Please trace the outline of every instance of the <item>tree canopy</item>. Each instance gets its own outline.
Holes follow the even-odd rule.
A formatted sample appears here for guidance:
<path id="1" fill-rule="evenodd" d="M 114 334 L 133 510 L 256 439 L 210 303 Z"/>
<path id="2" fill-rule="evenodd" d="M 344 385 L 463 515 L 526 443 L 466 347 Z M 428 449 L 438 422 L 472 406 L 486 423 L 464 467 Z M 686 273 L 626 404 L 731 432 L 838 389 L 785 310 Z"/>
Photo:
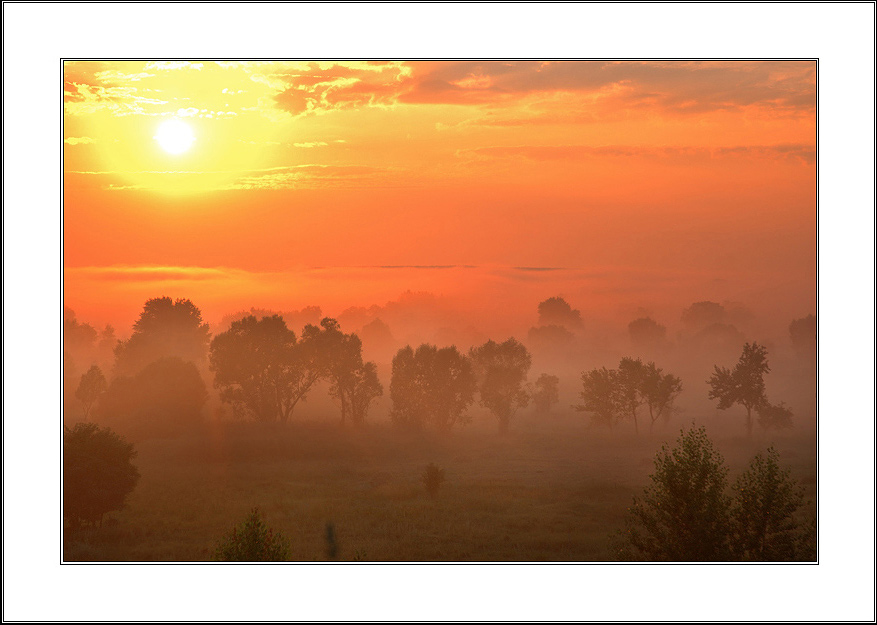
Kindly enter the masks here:
<path id="1" fill-rule="evenodd" d="M 390 415 L 393 422 L 400 426 L 419 429 L 429 425 L 441 430 L 448 430 L 457 424 L 466 423 L 465 411 L 473 401 L 476 384 L 470 361 L 454 347 L 438 348 L 432 345 L 422 344 L 415 350 L 410 346 L 400 349 L 393 359 L 390 392 L 393 407 Z"/>
<path id="2" fill-rule="evenodd" d="M 132 461 L 136 454 L 132 446 L 109 428 L 100 428 L 96 423 L 78 423 L 72 429 L 65 427 L 63 439 L 63 499 L 64 519 L 73 529 L 84 523 L 101 524 L 105 513 L 122 509 L 126 498 L 135 486 L 140 476 Z"/>
<path id="3" fill-rule="evenodd" d="M 752 428 L 752 411 L 765 405 L 767 401 L 764 379 L 764 375 L 770 371 L 767 359 L 767 351 L 765 347 L 754 342 L 745 344 L 739 360 L 733 370 L 717 366 L 708 382 L 710 386 L 709 399 L 719 399 L 718 408 L 724 410 L 729 408 L 736 404 L 742 405 L 747 411 L 746 431 L 751 436 Z"/>
<path id="4" fill-rule="evenodd" d="M 203 322 L 200 310 L 188 299 L 173 300 L 169 297 L 161 297 L 148 300 L 133 327 L 133 333 L 129 339 L 118 344 L 115 350 L 116 361 L 114 371 L 114 375 L 132 375 L 150 363 L 163 357 L 175 357 L 201 365 L 205 362 L 210 339 L 209 326 Z"/>
<path id="5" fill-rule="evenodd" d="M 480 346 L 471 348 L 469 354 L 475 374 L 481 405 L 489 409 L 498 418 L 500 433 L 507 432 L 512 417 L 518 408 L 528 406 L 529 396 L 525 387 L 527 375 L 531 365 L 531 357 L 526 347 L 512 337 L 502 343 L 497 343 L 491 340 Z"/>

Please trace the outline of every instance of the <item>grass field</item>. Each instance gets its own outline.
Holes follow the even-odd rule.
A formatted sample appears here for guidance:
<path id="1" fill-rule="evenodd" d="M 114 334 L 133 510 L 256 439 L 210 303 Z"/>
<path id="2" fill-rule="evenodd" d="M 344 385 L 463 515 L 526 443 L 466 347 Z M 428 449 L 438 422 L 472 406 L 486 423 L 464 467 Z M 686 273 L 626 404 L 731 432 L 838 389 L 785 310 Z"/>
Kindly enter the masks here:
<path id="1" fill-rule="evenodd" d="M 675 443 L 682 422 L 636 436 L 626 431 L 611 433 L 588 428 L 581 414 L 570 412 L 538 418 L 527 413 L 514 422 L 510 434 L 501 438 L 487 419 L 448 434 L 402 434 L 381 423 L 354 430 L 327 423 L 291 423 L 284 427 L 237 423 L 216 424 L 197 436 L 173 440 L 147 440 L 136 443 L 138 468 L 142 476 L 123 511 L 108 514 L 101 528 L 87 528 L 64 536 L 64 561 L 210 561 L 217 541 L 258 505 L 269 525 L 289 539 L 295 562 L 327 561 L 326 525 L 332 523 L 337 541 L 336 560 L 384 562 L 611 561 L 608 536 L 622 526 L 627 507 L 649 482 L 655 453 L 663 442 Z M 813 428 L 798 428 L 787 433 L 748 440 L 736 429 L 707 424 L 707 432 L 724 456 L 733 482 L 755 453 L 773 442 L 793 477 L 806 487 L 807 515 L 816 515 L 816 437 Z M 446 479 L 435 499 L 428 496 L 420 477 L 431 461 L 445 470 Z"/>

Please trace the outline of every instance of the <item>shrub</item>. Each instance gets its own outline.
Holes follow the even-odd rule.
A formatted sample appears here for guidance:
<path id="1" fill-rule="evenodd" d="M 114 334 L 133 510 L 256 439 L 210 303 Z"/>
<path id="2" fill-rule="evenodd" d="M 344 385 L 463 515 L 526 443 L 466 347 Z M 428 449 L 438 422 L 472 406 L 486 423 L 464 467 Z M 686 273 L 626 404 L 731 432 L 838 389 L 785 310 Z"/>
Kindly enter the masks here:
<path id="1" fill-rule="evenodd" d="M 422 476 L 422 480 L 429 495 L 433 498 L 437 495 L 440 488 L 445 479 L 445 475 L 444 471 L 431 462 L 425 469 Z"/>
<path id="2" fill-rule="evenodd" d="M 258 508 L 253 508 L 245 520 L 221 540 L 214 553 L 214 559 L 220 561 L 250 562 L 267 561 L 286 561 L 290 559 L 291 553 L 289 543 L 280 533 L 276 533 L 265 524 Z"/>
<path id="3" fill-rule="evenodd" d="M 109 428 L 100 429 L 95 423 L 79 423 L 72 429 L 65 427 L 63 438 L 63 512 L 65 521 L 74 529 L 84 522 L 101 525 L 105 513 L 123 508 L 126 497 L 134 488 L 140 476 L 132 461 L 136 454 L 132 446 Z"/>

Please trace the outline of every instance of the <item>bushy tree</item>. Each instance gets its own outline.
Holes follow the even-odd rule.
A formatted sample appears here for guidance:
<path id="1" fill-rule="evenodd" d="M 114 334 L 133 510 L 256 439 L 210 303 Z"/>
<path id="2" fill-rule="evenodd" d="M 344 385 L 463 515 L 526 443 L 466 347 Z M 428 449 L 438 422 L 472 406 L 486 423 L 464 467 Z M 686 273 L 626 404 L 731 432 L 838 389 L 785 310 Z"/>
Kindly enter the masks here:
<path id="1" fill-rule="evenodd" d="M 727 316 L 724 306 L 715 302 L 707 301 L 702 301 L 694 303 L 683 311 L 681 319 L 684 325 L 690 330 L 697 330 L 715 324 L 723 324 Z"/>
<path id="2" fill-rule="evenodd" d="M 544 414 L 549 412 L 552 405 L 559 402 L 559 377 L 543 373 L 537 379 L 534 385 L 535 388 L 532 397 L 535 406 L 537 411 Z"/>
<path id="3" fill-rule="evenodd" d="M 731 557 L 729 508 L 732 503 L 727 495 L 727 470 L 722 457 L 713 446 L 703 427 L 683 430 L 674 449 L 664 444 L 655 459 L 655 472 L 651 475 L 652 484 L 646 488 L 642 498 L 635 498 L 629 512 L 626 529 L 616 538 L 615 555 L 622 560 L 684 561 L 728 561 Z"/>
<path id="4" fill-rule="evenodd" d="M 88 420 L 89 413 L 92 407 L 97 400 L 107 389 L 107 382 L 99 366 L 93 365 L 80 379 L 76 392 L 76 397 L 82 402 L 84 410 L 84 419 Z"/>
<path id="5" fill-rule="evenodd" d="M 133 333 L 129 339 L 118 344 L 115 350 L 116 360 L 114 370 L 114 376 L 133 375 L 149 364 L 163 357 L 176 357 L 200 366 L 205 362 L 210 339 L 209 326 L 203 322 L 200 310 L 188 299 L 173 300 L 169 297 L 161 297 L 148 300 L 133 327 Z"/>
<path id="6" fill-rule="evenodd" d="M 800 353 L 811 355 L 815 354 L 817 343 L 818 326 L 816 316 L 810 314 L 805 317 L 798 319 L 792 321 L 789 326 L 789 333 L 791 341 L 796 350 Z"/>
<path id="7" fill-rule="evenodd" d="M 628 323 L 628 330 L 631 341 L 634 346 L 642 348 L 650 348 L 662 344 L 666 339 L 666 327 L 659 324 L 649 317 L 642 317 Z"/>
<path id="8" fill-rule="evenodd" d="M 154 436 L 177 436 L 202 423 L 204 406 L 207 398 L 206 387 L 194 363 L 173 357 L 166 357 L 153 362 L 131 377 L 117 377 L 110 384 L 95 413 L 97 420 L 127 435 L 140 438 Z"/>
<path id="9" fill-rule="evenodd" d="M 289 543 L 282 535 L 266 525 L 258 508 L 253 508 L 244 521 L 239 525 L 232 529 L 230 533 L 220 540 L 214 552 L 214 559 L 220 561 L 247 562 L 263 562 L 288 561 L 291 557 L 291 549 Z"/>
<path id="10" fill-rule="evenodd" d="M 481 405 L 489 409 L 498 419 L 500 433 L 507 433 L 511 419 L 518 408 L 528 406 L 529 396 L 525 388 L 526 378 L 531 365 L 531 357 L 525 346 L 511 337 L 502 343 L 497 343 L 491 340 L 480 346 L 471 348 L 469 354 L 475 374 Z"/>
<path id="11" fill-rule="evenodd" d="M 298 402 L 302 400 L 323 371 L 315 362 L 314 342 L 304 339 L 300 342 L 278 314 L 258 320 L 252 315 L 231 323 L 231 329 L 214 337 L 210 349 L 210 369 L 215 373 L 214 386 L 220 390 L 220 399 L 232 406 L 236 413 L 246 415 L 258 421 L 287 421 Z"/>
<path id="12" fill-rule="evenodd" d="M 790 470 L 779 467 L 779 456 L 775 449 L 769 448 L 766 454 L 758 454 L 728 492 L 727 469 L 721 456 L 714 448 L 703 427 L 683 430 L 674 449 L 664 445 L 655 460 L 655 472 L 642 498 L 635 498 L 625 523 L 625 529 L 616 534 L 611 542 L 614 555 L 622 560 L 685 561 L 788 561 L 815 560 L 815 524 L 803 521 L 800 513 L 804 504 L 802 488 L 790 478 Z"/>
<path id="13" fill-rule="evenodd" d="M 582 374 L 583 390 L 581 394 L 584 403 L 574 407 L 578 410 L 590 412 L 595 423 L 611 426 L 622 419 L 631 419 L 638 434 L 638 411 L 643 404 L 648 408 L 650 420 L 650 431 L 657 419 L 669 417 L 675 399 L 682 390 L 681 380 L 671 374 L 666 374 L 652 362 L 645 364 L 639 359 L 627 357 L 621 359 L 617 370 L 597 369 Z"/>
<path id="14" fill-rule="evenodd" d="M 345 334 L 336 319 L 324 318 L 318 327 L 309 324 L 303 331 L 303 338 L 310 347 L 312 357 L 321 376 L 330 381 L 330 395 L 341 402 L 341 421 L 343 425 L 349 416 L 354 424 L 362 424 L 371 401 L 384 393 L 377 376 L 377 369 L 375 363 L 364 363 L 362 355 L 362 342 L 355 333 Z"/>
<path id="15" fill-rule="evenodd" d="M 582 403 L 574 406 L 575 410 L 590 413 L 593 424 L 608 426 L 611 430 L 617 421 L 622 409 L 617 390 L 618 386 L 617 382 L 618 372 L 603 367 L 582 373 L 582 378 L 583 389 L 581 393 Z"/>
<path id="16" fill-rule="evenodd" d="M 440 349 L 433 345 L 423 344 L 415 351 L 409 345 L 399 350 L 393 359 L 390 392 L 392 403 L 391 419 L 396 425 L 416 429 L 429 425 L 441 430 L 447 430 L 466 421 L 465 411 L 473 401 L 476 387 L 475 378 L 470 361 L 453 346 Z"/>
<path id="17" fill-rule="evenodd" d="M 770 371 L 767 359 L 767 351 L 765 347 L 753 342 L 752 344 L 746 343 L 738 362 L 732 371 L 723 367 L 715 366 L 715 371 L 708 381 L 711 388 L 709 392 L 709 399 L 719 399 L 718 409 L 724 410 L 736 404 L 742 405 L 747 410 L 747 418 L 746 422 L 747 432 L 751 437 L 752 429 L 752 411 L 761 407 L 767 403 L 764 379 L 764 375 Z"/>
<path id="18" fill-rule="evenodd" d="M 552 325 L 561 326 L 574 331 L 580 329 L 582 325 L 581 315 L 580 311 L 574 309 L 561 297 L 552 297 L 543 301 L 538 305 L 539 321 L 539 326 L 550 326 Z"/>
<path id="19" fill-rule="evenodd" d="M 792 561 L 804 559 L 814 559 L 812 528 L 800 521 L 797 514 L 804 504 L 803 488 L 790 479 L 790 470 L 779 467 L 779 453 L 771 446 L 764 455 L 758 454 L 733 486 L 735 496 L 730 516 L 731 520 L 732 542 L 735 559 L 747 561 Z"/>
<path id="20" fill-rule="evenodd" d="M 793 427 L 792 419 L 793 414 L 790 408 L 786 406 L 784 402 L 777 404 L 773 404 L 766 402 L 755 409 L 758 415 L 758 423 L 764 430 L 777 429 L 787 429 Z"/>
<path id="21" fill-rule="evenodd" d="M 135 486 L 140 476 L 132 461 L 136 454 L 132 446 L 109 428 L 100 428 L 96 423 L 78 423 L 72 429 L 64 427 L 63 446 L 63 505 L 65 522 L 75 529 L 83 523 L 101 524 L 105 513 L 122 509 L 126 498 Z"/>

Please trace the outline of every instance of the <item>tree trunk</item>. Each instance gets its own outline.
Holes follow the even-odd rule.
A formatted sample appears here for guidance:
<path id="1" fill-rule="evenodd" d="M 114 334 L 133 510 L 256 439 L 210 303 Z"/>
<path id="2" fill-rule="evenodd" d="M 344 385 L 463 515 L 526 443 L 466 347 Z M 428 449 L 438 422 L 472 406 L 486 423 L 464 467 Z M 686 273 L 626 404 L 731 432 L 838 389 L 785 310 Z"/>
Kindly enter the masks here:
<path id="1" fill-rule="evenodd" d="M 746 423 L 747 431 L 747 435 L 750 439 L 752 436 L 752 426 L 751 407 L 747 405 L 747 419 Z"/>

